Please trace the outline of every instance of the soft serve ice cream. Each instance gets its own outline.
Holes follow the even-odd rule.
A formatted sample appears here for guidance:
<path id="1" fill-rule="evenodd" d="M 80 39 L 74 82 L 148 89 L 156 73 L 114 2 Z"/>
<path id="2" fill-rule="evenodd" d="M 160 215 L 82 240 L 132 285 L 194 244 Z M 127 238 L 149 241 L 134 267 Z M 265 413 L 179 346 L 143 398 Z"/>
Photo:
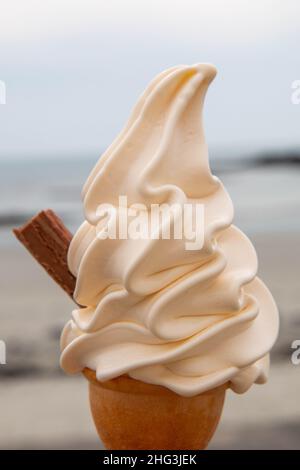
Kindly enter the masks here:
<path id="1" fill-rule="evenodd" d="M 136 105 L 124 129 L 100 159 L 91 173 L 83 189 L 85 220 L 71 242 L 68 259 L 70 269 L 77 279 L 74 297 L 80 307 L 75 309 L 63 332 L 61 364 L 66 372 L 75 373 L 87 367 L 95 371 L 98 381 L 105 381 L 125 374 L 135 379 L 164 386 L 183 396 L 193 396 L 227 382 L 234 391 L 242 393 L 254 383 L 266 382 L 269 365 L 269 352 L 275 341 L 278 329 L 278 313 L 272 296 L 261 280 L 256 277 L 257 267 L 256 253 L 250 241 L 239 229 L 232 225 L 233 209 L 231 200 L 220 180 L 211 174 L 203 129 L 201 113 L 206 92 L 216 73 L 215 68 L 207 63 L 191 66 L 177 66 L 158 75 L 150 84 Z M 186 250 L 186 239 L 141 238 L 104 238 L 100 236 L 110 223 L 110 217 L 104 217 L 98 207 L 105 202 L 120 211 L 118 204 L 120 195 L 126 195 L 128 204 L 142 204 L 149 211 L 152 204 L 202 204 L 204 208 L 204 229 L 203 246 L 196 250 Z"/>

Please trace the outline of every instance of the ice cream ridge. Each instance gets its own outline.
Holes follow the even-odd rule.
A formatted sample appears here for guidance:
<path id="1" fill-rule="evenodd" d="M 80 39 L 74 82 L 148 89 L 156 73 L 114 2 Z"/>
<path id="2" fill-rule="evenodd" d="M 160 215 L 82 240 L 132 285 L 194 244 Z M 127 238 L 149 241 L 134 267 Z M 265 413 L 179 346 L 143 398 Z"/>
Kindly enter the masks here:
<path id="1" fill-rule="evenodd" d="M 210 64 L 198 64 L 191 66 L 180 65 L 164 71 L 153 80 L 138 101 L 124 129 L 100 159 L 91 173 L 83 189 L 83 197 L 85 220 L 73 238 L 68 253 L 69 269 L 77 279 L 74 297 L 78 305 L 63 331 L 61 341 L 61 365 L 67 373 L 76 373 L 88 368 L 96 372 L 97 381 L 103 382 L 121 376 L 127 376 L 146 383 L 160 385 L 182 396 L 191 397 L 207 391 L 226 383 L 237 393 L 243 393 L 254 383 L 263 383 L 267 380 L 269 365 L 269 352 L 275 342 L 278 331 L 278 312 L 270 292 L 257 276 L 257 259 L 255 250 L 248 238 L 232 224 L 233 208 L 231 200 L 222 183 L 210 170 L 202 120 L 202 109 L 207 89 L 217 70 Z M 187 251 L 185 238 L 114 239 L 101 237 L 111 219 L 98 211 L 100 204 L 107 203 L 119 211 L 119 195 L 126 195 L 128 204 L 143 204 L 149 212 L 152 204 L 202 204 L 204 208 L 204 238 L 201 248 Z M 158 232 L 164 227 L 162 219 Z"/>

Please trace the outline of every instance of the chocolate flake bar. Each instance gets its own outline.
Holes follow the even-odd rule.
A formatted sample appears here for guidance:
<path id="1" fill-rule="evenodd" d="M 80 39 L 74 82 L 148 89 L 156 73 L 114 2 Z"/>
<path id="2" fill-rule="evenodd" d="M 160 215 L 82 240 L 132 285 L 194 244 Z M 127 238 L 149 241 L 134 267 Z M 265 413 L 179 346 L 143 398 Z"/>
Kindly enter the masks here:
<path id="1" fill-rule="evenodd" d="M 31 254 L 43 267 L 52 278 L 64 289 L 67 294 L 73 298 L 76 283 L 76 279 L 68 269 L 67 258 L 67 254 L 72 235 L 60 219 L 52 210 L 48 209 L 40 212 L 21 227 L 13 230 L 14 233 L 19 240 L 28 250 Z"/>

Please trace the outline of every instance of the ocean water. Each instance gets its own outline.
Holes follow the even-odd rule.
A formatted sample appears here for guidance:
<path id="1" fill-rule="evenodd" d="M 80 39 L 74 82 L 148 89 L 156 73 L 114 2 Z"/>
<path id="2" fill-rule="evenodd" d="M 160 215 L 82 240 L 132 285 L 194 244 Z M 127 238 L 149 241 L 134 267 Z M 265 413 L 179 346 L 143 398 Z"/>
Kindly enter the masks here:
<path id="1" fill-rule="evenodd" d="M 83 221 L 83 213 L 81 199 L 81 189 L 89 173 L 96 162 L 88 158 L 65 159 L 11 161 L 1 162 L 0 183 L 0 244 L 10 245 L 14 240 L 11 231 L 12 227 L 20 225 L 33 215 L 42 209 L 51 208 L 61 216 L 72 232 Z M 239 160 L 218 159 L 211 162 L 212 170 L 223 182 L 233 201 L 235 209 L 235 216 L 234 223 L 248 234 L 260 232 L 300 232 L 300 166 L 298 162 L 288 164 L 280 160 L 275 164 L 257 164 Z"/>

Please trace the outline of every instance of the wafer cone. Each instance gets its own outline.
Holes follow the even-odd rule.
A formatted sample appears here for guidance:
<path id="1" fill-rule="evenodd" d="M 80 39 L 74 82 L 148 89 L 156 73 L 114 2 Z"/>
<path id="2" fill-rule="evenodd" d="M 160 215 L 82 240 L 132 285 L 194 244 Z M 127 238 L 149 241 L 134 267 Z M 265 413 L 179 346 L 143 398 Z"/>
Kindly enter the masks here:
<path id="1" fill-rule="evenodd" d="M 83 373 L 89 382 L 89 396 L 92 415 L 99 435 L 106 448 L 110 450 L 140 449 L 155 450 L 205 449 L 213 435 L 215 431 L 221 415 L 225 398 L 226 384 L 204 393 L 193 397 L 183 397 L 161 386 L 149 384 L 124 376 L 105 382 L 97 381 L 95 372 L 89 369 L 84 369 Z"/>

